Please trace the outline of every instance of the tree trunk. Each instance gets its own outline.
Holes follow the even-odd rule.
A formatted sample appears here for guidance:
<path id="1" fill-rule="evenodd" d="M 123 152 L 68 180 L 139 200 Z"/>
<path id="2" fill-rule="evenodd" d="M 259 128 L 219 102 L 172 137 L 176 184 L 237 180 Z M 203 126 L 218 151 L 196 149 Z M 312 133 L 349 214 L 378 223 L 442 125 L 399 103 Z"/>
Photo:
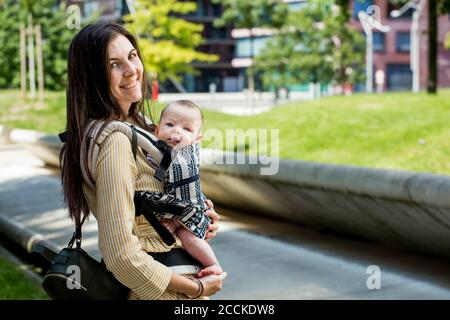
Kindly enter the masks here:
<path id="1" fill-rule="evenodd" d="M 251 111 L 253 114 L 254 102 L 254 93 L 255 89 L 254 84 L 254 71 L 253 67 L 254 59 L 254 42 L 253 44 L 254 38 L 252 32 L 252 28 L 250 28 L 250 54 L 251 64 L 248 69 L 247 71 L 248 81 L 248 85 L 250 104 Z"/>
<path id="2" fill-rule="evenodd" d="M 428 45 L 429 49 L 428 62 L 429 75 L 428 77 L 427 92 L 435 95 L 437 88 L 437 27 L 437 12 L 436 1 L 428 1 L 429 10 L 428 29 Z"/>

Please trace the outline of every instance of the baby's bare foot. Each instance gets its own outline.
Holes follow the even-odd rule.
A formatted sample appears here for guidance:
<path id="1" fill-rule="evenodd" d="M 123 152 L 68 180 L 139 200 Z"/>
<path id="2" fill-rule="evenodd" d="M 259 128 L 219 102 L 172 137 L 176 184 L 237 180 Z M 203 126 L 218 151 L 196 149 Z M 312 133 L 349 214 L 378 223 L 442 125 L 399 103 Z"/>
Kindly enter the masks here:
<path id="1" fill-rule="evenodd" d="M 203 269 L 198 273 L 198 276 L 199 278 L 204 277 L 210 275 L 219 275 L 223 273 L 223 271 L 219 263 L 215 263 L 215 264 L 209 266 Z"/>

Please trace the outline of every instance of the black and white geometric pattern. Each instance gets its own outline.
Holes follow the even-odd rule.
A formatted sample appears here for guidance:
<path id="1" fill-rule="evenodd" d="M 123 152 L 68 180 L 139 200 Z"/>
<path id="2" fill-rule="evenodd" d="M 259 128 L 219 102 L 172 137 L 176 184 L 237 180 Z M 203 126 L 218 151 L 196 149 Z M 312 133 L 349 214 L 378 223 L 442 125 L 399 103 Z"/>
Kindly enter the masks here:
<path id="1" fill-rule="evenodd" d="M 200 149 L 199 144 L 185 146 L 179 150 L 176 157 L 172 162 L 167 171 L 166 176 L 165 193 L 149 192 L 145 192 L 141 195 L 147 200 L 160 205 L 165 202 L 173 208 L 177 206 L 183 206 L 184 210 L 174 210 L 178 212 L 170 212 L 167 210 L 158 210 L 154 212 L 158 218 L 165 218 L 169 219 L 176 218 L 180 221 L 183 226 L 199 238 L 204 239 L 211 220 L 205 213 L 208 208 L 205 203 L 206 198 L 202 192 L 199 178 L 200 158 Z M 195 178 L 193 177 L 199 177 L 184 184 L 182 180 Z M 177 186 L 181 181 L 182 184 Z"/>

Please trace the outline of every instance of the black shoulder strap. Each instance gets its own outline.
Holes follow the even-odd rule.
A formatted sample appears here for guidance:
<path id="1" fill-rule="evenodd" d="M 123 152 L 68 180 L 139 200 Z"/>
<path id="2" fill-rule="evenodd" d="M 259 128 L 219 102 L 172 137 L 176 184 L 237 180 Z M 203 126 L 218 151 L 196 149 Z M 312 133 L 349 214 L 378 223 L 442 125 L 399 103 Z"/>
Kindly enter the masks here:
<path id="1" fill-rule="evenodd" d="M 59 138 L 62 143 L 65 143 L 67 140 L 67 131 L 65 131 L 59 134 L 58 135 Z"/>
<path id="2" fill-rule="evenodd" d="M 200 177 L 198 174 L 188 178 L 182 179 L 182 180 L 171 183 L 168 183 L 167 186 L 170 189 L 175 188 L 173 189 L 178 188 L 182 186 L 196 181 L 200 179 Z"/>
<path id="3" fill-rule="evenodd" d="M 132 137 L 131 141 L 132 151 L 134 159 L 135 160 L 136 160 L 137 150 L 137 135 L 136 131 L 133 126 L 131 126 L 132 132 Z"/>
<path id="4" fill-rule="evenodd" d="M 135 212 L 136 216 L 143 215 L 146 219 L 152 226 L 164 242 L 169 246 L 175 243 L 175 239 L 168 229 L 164 227 L 154 214 L 154 210 L 147 205 L 148 204 L 135 194 L 134 200 L 135 204 Z"/>
<path id="5" fill-rule="evenodd" d="M 171 147 L 167 145 L 164 141 L 158 140 L 157 143 L 157 148 L 163 152 L 163 157 L 158 168 L 157 169 L 155 173 L 155 178 L 161 181 L 164 181 L 165 175 L 172 161 L 171 154 Z"/>

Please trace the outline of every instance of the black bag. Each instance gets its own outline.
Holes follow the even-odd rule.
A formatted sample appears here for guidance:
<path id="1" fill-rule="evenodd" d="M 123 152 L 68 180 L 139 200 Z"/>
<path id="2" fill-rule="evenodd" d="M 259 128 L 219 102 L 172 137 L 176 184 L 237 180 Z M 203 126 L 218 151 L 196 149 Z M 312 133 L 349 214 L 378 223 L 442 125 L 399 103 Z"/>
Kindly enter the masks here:
<path id="1" fill-rule="evenodd" d="M 32 253 L 44 258 L 52 263 L 43 279 L 42 287 L 51 299 L 58 300 L 125 300 L 130 290 L 118 281 L 106 268 L 104 263 L 99 262 L 90 256 L 81 247 L 81 223 L 76 230 L 67 248 L 62 249 L 57 255 L 57 253 L 38 242 L 33 246 Z M 72 248 L 75 241 L 76 241 L 76 248 Z"/>

